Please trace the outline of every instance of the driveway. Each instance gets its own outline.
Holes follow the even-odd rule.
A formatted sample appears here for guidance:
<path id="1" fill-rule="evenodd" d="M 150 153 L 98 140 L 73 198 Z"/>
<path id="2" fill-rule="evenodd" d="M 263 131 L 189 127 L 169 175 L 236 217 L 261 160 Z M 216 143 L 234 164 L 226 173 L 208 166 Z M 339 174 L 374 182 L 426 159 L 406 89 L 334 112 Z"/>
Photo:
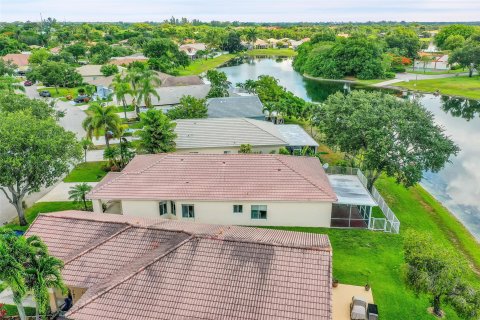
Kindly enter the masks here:
<path id="1" fill-rule="evenodd" d="M 45 195 L 36 202 L 41 202 L 64 201 L 70 201 L 68 191 L 69 193 L 70 189 L 76 185 L 82 183 L 80 182 L 76 182 L 70 183 L 60 182 L 51 190 Z M 97 185 L 99 183 L 97 182 L 87 182 L 87 184 L 93 187 Z"/>

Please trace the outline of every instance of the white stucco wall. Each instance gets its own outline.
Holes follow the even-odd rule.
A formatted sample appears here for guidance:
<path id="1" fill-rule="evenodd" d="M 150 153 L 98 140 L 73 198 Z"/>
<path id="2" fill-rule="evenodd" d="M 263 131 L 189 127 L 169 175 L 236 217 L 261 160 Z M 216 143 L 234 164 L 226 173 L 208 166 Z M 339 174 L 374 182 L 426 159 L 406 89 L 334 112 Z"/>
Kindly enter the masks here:
<path id="1" fill-rule="evenodd" d="M 241 147 L 222 147 L 218 148 L 193 148 L 177 149 L 176 153 L 190 153 L 211 154 L 224 154 L 227 150 L 232 154 L 237 154 L 240 148 Z M 275 146 L 268 146 L 258 147 L 252 146 L 252 151 L 255 153 L 269 154 L 270 152 L 275 151 L 275 153 L 278 153 L 279 149 L 284 146 L 280 145 Z"/>
<path id="2" fill-rule="evenodd" d="M 176 216 L 167 216 L 175 219 L 205 223 L 233 225 L 272 226 L 300 226 L 323 227 L 330 227 L 331 214 L 332 204 L 325 202 L 293 202 L 243 201 L 225 202 L 203 201 L 176 201 Z M 156 218 L 160 217 L 159 210 L 159 201 L 137 201 L 126 200 L 122 201 L 123 215 L 151 218 Z M 267 219 L 251 219 L 251 205 L 267 205 Z M 182 218 L 182 204 L 193 204 L 195 212 L 195 219 Z M 243 205 L 243 213 L 233 213 L 233 204 Z M 168 204 L 168 212 L 170 212 L 170 204 Z"/>

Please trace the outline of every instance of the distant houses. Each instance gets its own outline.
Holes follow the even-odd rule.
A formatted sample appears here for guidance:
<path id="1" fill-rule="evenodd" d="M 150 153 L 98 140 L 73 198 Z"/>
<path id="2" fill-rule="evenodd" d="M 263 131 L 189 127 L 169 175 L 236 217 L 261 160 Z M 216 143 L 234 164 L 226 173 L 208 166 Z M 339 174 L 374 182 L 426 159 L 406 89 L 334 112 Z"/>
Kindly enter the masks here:
<path id="1" fill-rule="evenodd" d="M 24 52 L 22 53 L 8 54 L 2 57 L 1 57 L 3 61 L 8 62 L 8 61 L 12 63 L 17 66 L 17 69 L 14 71 L 20 75 L 24 75 L 29 69 L 29 58 L 31 54 L 30 52 Z"/>
<path id="2" fill-rule="evenodd" d="M 202 43 L 187 43 L 189 44 L 184 44 L 179 46 L 180 51 L 181 51 L 185 52 L 190 59 L 194 60 L 198 58 L 198 52 L 201 51 L 205 51 L 207 48 L 206 44 Z"/>
<path id="3" fill-rule="evenodd" d="M 148 60 L 149 59 L 142 54 L 138 53 L 129 56 L 119 57 L 112 57 L 109 62 L 110 64 L 114 64 L 120 66 L 128 66 L 130 63 L 138 61 L 141 62 L 147 62 Z"/>

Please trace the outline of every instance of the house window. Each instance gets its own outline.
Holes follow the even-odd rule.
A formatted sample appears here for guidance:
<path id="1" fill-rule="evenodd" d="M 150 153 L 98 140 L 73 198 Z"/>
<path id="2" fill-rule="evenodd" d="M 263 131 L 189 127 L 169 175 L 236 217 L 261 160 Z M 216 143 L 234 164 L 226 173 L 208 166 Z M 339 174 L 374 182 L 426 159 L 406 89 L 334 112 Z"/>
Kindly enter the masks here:
<path id="1" fill-rule="evenodd" d="M 243 205 L 233 205 L 233 212 L 236 213 L 243 213 Z"/>
<path id="2" fill-rule="evenodd" d="M 193 218 L 195 217 L 194 212 L 194 205 L 192 204 L 182 204 L 182 217 L 185 218 Z"/>
<path id="3" fill-rule="evenodd" d="M 267 206 L 265 205 L 252 205 L 251 208 L 251 219 L 267 219 Z"/>
<path id="4" fill-rule="evenodd" d="M 176 206 L 175 202 L 171 201 L 171 213 L 174 215 L 176 215 Z"/>
<path id="5" fill-rule="evenodd" d="M 167 202 L 163 201 L 159 203 L 159 207 L 160 215 L 164 215 L 168 213 L 167 210 Z"/>
<path id="6" fill-rule="evenodd" d="M 231 154 L 231 151 L 224 151 L 224 154 Z"/>

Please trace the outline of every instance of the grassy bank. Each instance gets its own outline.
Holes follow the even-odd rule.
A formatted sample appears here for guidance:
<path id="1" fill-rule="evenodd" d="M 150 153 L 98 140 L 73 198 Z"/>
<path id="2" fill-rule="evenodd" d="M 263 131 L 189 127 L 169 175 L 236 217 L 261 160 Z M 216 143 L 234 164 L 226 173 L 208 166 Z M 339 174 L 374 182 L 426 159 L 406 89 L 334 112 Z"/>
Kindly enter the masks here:
<path id="1" fill-rule="evenodd" d="M 18 315 L 18 311 L 16 306 L 14 305 L 4 305 L 4 308 L 7 312 L 7 316 L 16 316 Z M 31 317 L 35 316 L 35 308 L 27 307 L 25 307 L 25 312 L 27 316 Z"/>
<path id="2" fill-rule="evenodd" d="M 26 219 L 29 224 L 41 213 L 45 213 L 62 211 L 67 210 L 83 210 L 83 203 L 78 203 L 63 201 L 59 202 L 38 202 L 32 206 L 26 209 L 25 214 Z M 26 230 L 29 226 L 20 226 L 18 222 L 18 218 L 15 218 L 12 222 L 4 226 L 7 228 L 15 230 Z M 91 208 L 90 200 L 88 203 Z"/>
<path id="3" fill-rule="evenodd" d="M 297 53 L 295 50 L 287 48 L 282 49 L 270 48 L 268 49 L 255 49 L 246 51 L 246 54 L 252 56 L 260 56 L 264 55 L 269 56 L 281 56 L 292 57 L 297 55 Z"/>
<path id="4" fill-rule="evenodd" d="M 214 58 L 202 59 L 197 59 L 192 62 L 189 66 L 183 69 L 178 70 L 180 76 L 193 75 L 198 75 L 209 70 L 217 67 L 227 62 L 236 56 L 233 54 L 225 54 Z"/>
<path id="5" fill-rule="evenodd" d="M 428 71 L 429 70 L 424 71 L 423 69 L 419 68 L 418 67 L 415 71 L 411 69 L 407 69 L 407 73 L 417 74 L 422 75 L 432 75 L 451 74 L 460 74 L 466 72 L 465 70 L 446 70 Z"/>
<path id="6" fill-rule="evenodd" d="M 429 194 L 422 187 L 418 186 L 408 189 L 398 185 L 392 179 L 383 177 L 377 182 L 377 187 L 401 222 L 401 234 L 397 235 L 365 230 L 350 230 L 311 228 L 281 228 L 291 230 L 318 233 L 325 233 L 329 235 L 333 248 L 333 269 L 334 275 L 342 283 L 357 285 L 365 285 L 367 281 L 371 285 L 375 301 L 379 307 L 381 319 L 410 319 L 425 320 L 437 319 L 425 311 L 429 305 L 428 297 L 424 296 L 416 297 L 414 293 L 405 286 L 402 278 L 403 272 L 403 235 L 406 230 L 413 229 L 423 232 L 430 232 L 435 240 L 445 246 L 455 248 L 471 266 L 471 271 L 467 276 L 471 283 L 480 285 L 476 271 L 480 266 L 480 245 L 456 219 Z M 460 319 L 451 308 L 445 307 L 448 319 Z"/>
<path id="7" fill-rule="evenodd" d="M 442 94 L 449 95 L 460 96 L 472 99 L 480 99 L 480 76 L 477 75 L 473 77 L 463 76 L 435 79 L 412 81 L 395 83 L 395 86 L 413 90 L 432 93 L 438 90 Z"/>
<path id="8" fill-rule="evenodd" d="M 52 98 L 63 98 L 67 96 L 67 95 L 71 95 L 74 99 L 78 94 L 78 89 L 82 88 L 83 87 L 65 88 L 58 88 L 58 94 L 55 88 L 48 87 L 44 87 L 44 88 L 37 89 L 38 92 L 45 91 L 49 91 L 51 95 Z"/>
<path id="9" fill-rule="evenodd" d="M 108 173 L 102 168 L 108 163 L 104 161 L 99 161 L 97 162 L 84 162 L 79 164 L 70 172 L 68 176 L 64 178 L 63 182 L 98 182 Z"/>

